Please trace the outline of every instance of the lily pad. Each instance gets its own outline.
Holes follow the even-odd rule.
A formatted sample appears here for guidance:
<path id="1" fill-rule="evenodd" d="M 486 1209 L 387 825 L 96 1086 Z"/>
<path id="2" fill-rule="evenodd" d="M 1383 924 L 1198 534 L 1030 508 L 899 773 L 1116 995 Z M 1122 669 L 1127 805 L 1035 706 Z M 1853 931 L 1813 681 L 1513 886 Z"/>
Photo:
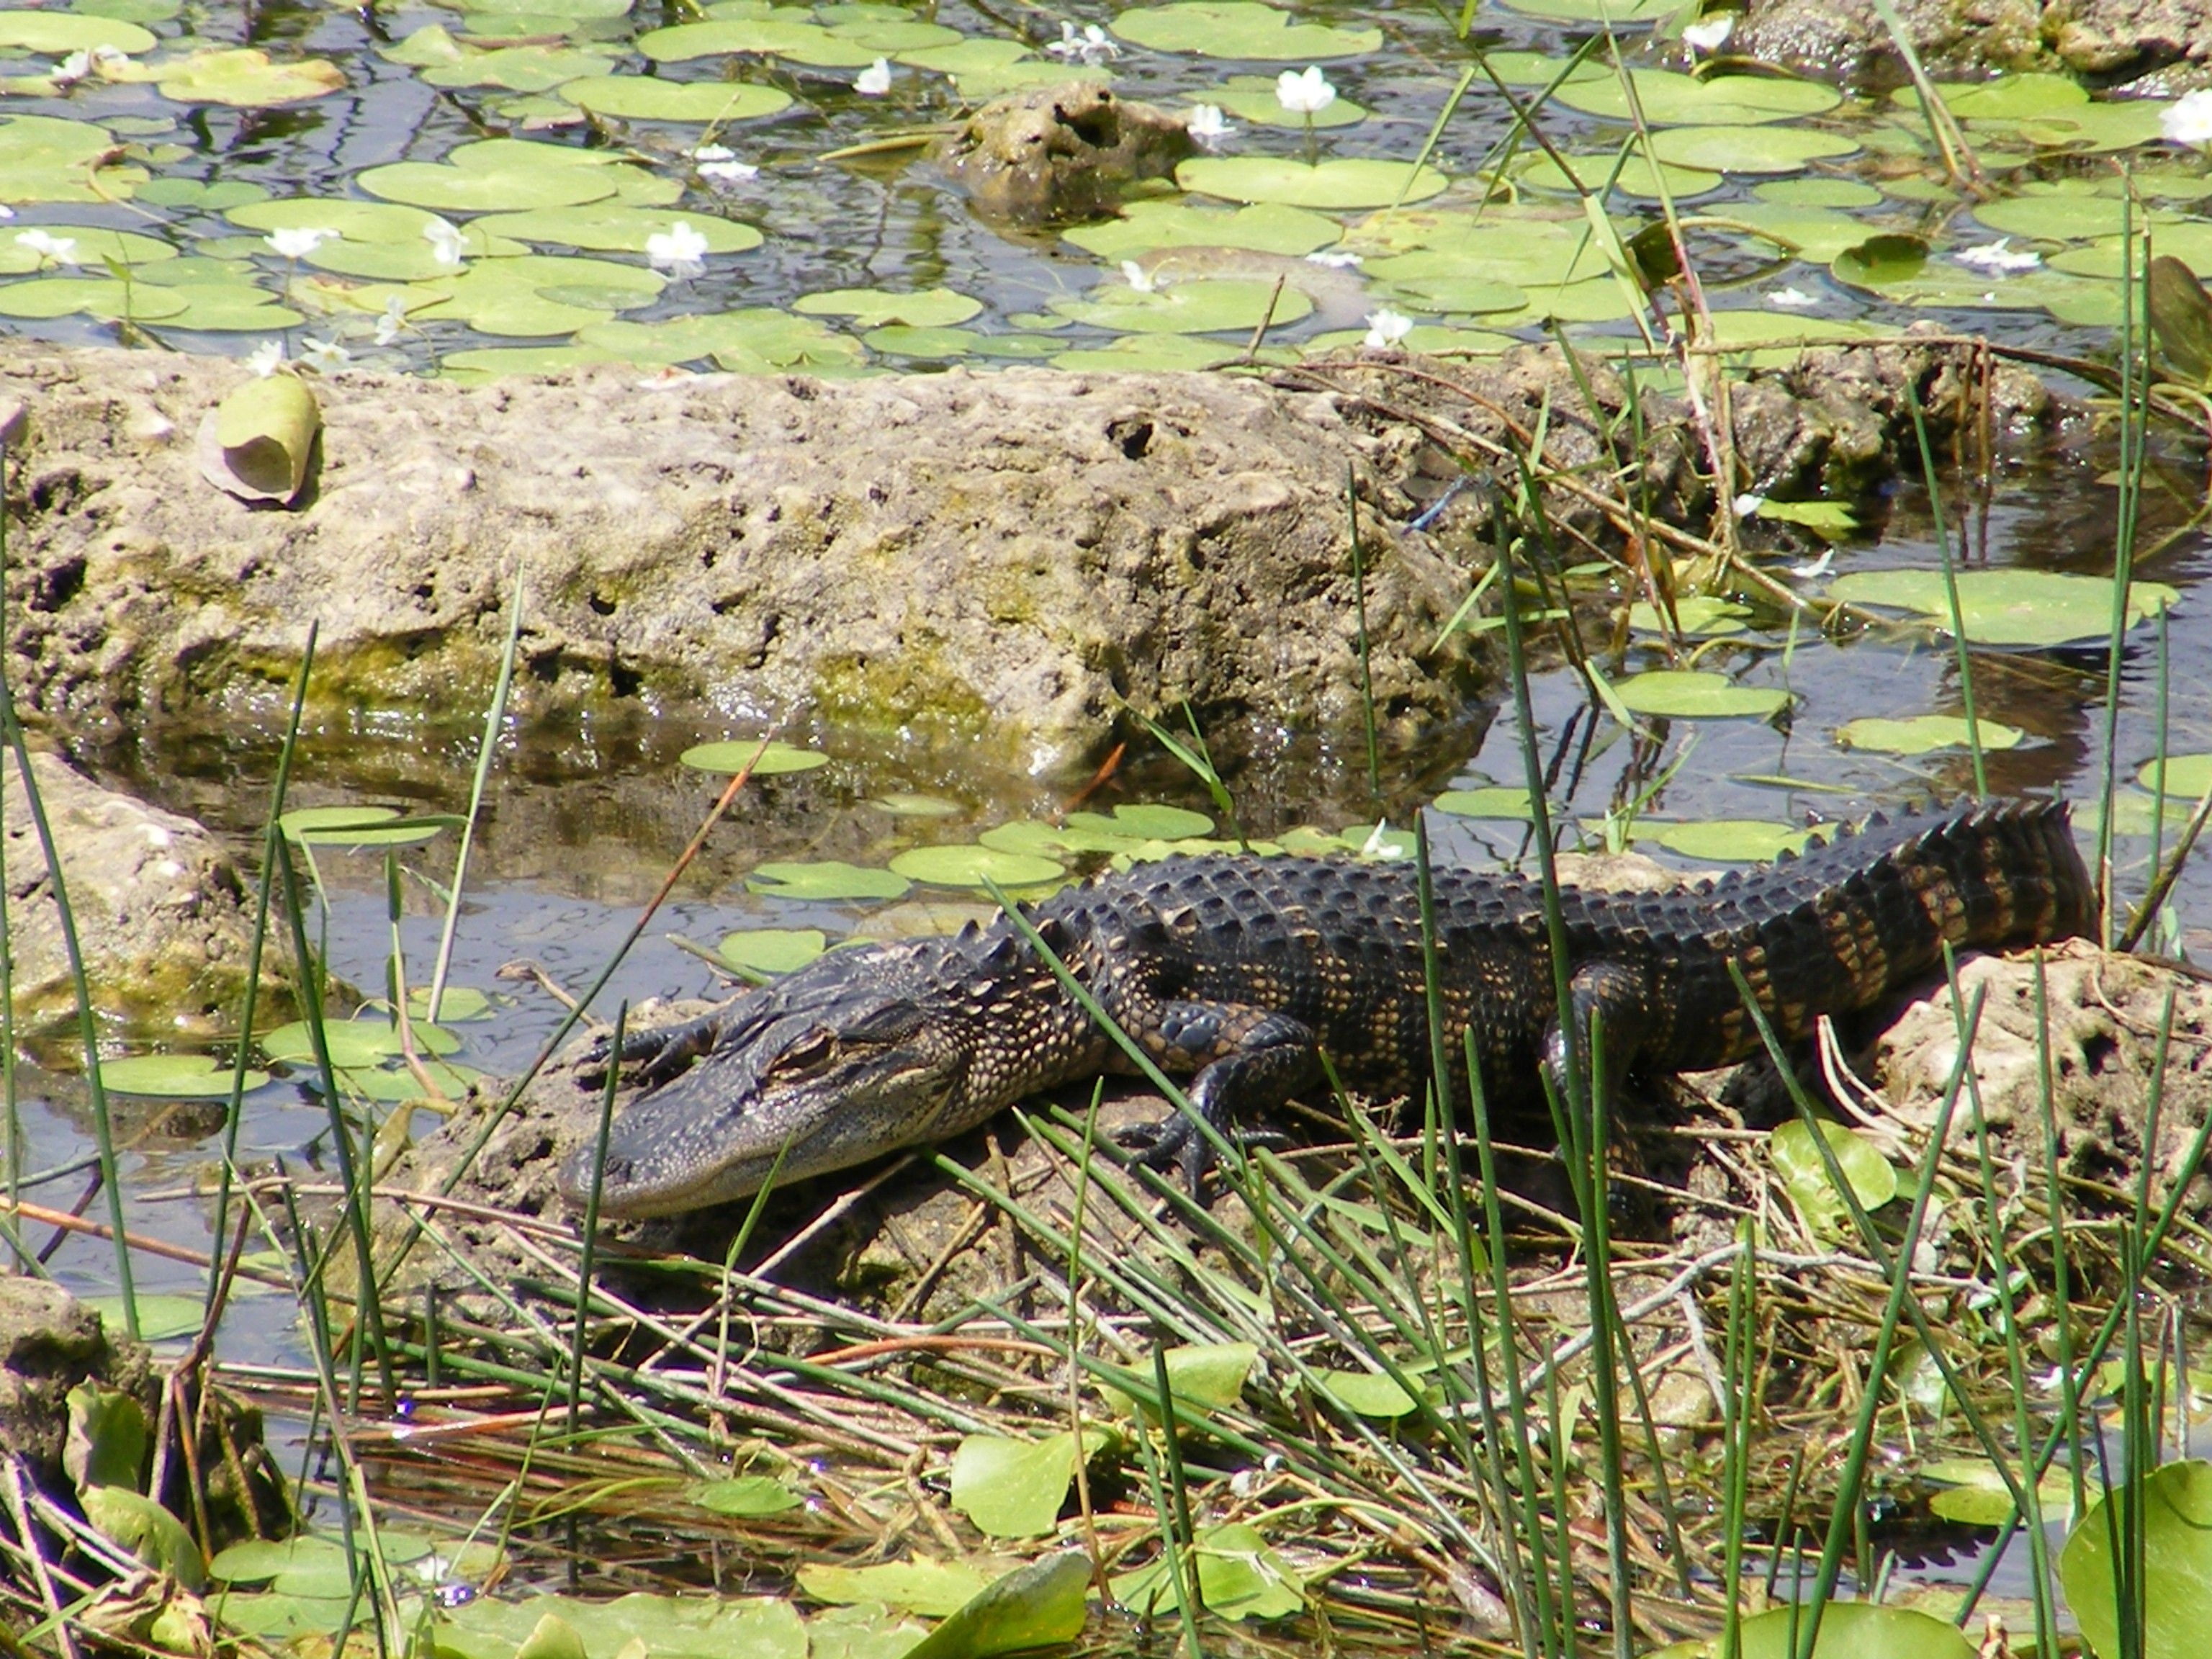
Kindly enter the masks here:
<path id="1" fill-rule="evenodd" d="M 2167 799 L 2194 802 L 2212 787 L 2212 753 L 2169 755 L 2166 759 L 2163 793 Z M 2147 789 L 2157 789 L 2157 762 L 2147 762 L 2137 774 L 2137 781 Z"/>
<path id="2" fill-rule="evenodd" d="M 219 488 L 253 502 L 289 503 L 303 485 L 322 420 L 313 392 L 295 374 L 276 374 L 250 378 L 226 395 L 203 424 L 198 455 L 203 475 Z"/>
<path id="3" fill-rule="evenodd" d="M 744 1476 L 698 1482 L 687 1489 L 687 1496 L 701 1508 L 714 1514 L 743 1517 L 757 1517 L 783 1513 L 805 1503 L 802 1496 L 771 1476 Z"/>
<path id="4" fill-rule="evenodd" d="M 205 50 L 149 68 L 162 95 L 178 102 L 214 104 L 247 108 L 268 107 L 309 100 L 344 88 L 345 74 L 329 60 L 311 58 L 279 63 L 256 48 Z"/>
<path id="5" fill-rule="evenodd" d="M 1719 188 L 1723 181 L 1717 170 L 1683 166 L 1656 166 L 1640 152 L 1623 157 L 1616 151 L 1589 155 L 1534 155 L 1514 172 L 1516 182 L 1538 191 L 1593 192 L 1610 187 L 1629 196 L 1655 199 L 1663 196 L 1681 199 L 1702 195 Z"/>
<path id="6" fill-rule="evenodd" d="M 2108 631 L 2112 591 L 2110 581 L 2091 576 L 2038 570 L 1975 569 L 1959 572 L 1956 578 L 1961 620 L 1968 640 L 1979 645 L 2051 647 L 2101 640 Z M 1831 584 L 1830 597 L 1847 603 L 1909 611 L 1948 628 L 1950 611 L 1942 573 L 1924 569 L 1850 573 Z M 2160 612 L 2179 598 L 2178 591 L 2163 584 L 2137 581 L 2131 588 L 2126 621 L 2131 626 Z"/>
<path id="7" fill-rule="evenodd" d="M 1681 637 L 1719 637 L 1744 633 L 1753 613 L 1749 608 L 1735 601 L 1711 595 L 1692 594 L 1676 599 L 1672 625 L 1648 602 L 1638 601 L 1630 607 L 1629 622 L 1632 630 L 1658 634 L 1679 633 Z"/>
<path id="8" fill-rule="evenodd" d="M 746 879 L 748 890 L 772 896 L 820 900 L 885 900 L 901 897 L 911 884 L 906 877 L 889 870 L 867 868 L 837 860 L 816 861 L 769 861 L 758 866 Z"/>
<path id="9" fill-rule="evenodd" d="M 1862 148 L 1856 140 L 1842 134 L 1792 126 L 1695 125 L 1668 128 L 1653 133 L 1649 141 L 1651 155 L 1662 163 L 1724 173 L 1780 173 L 1798 172 L 1813 161 L 1854 154 Z"/>
<path id="10" fill-rule="evenodd" d="M 749 224 L 706 215 L 638 208 L 603 201 L 583 205 L 487 215 L 471 222 L 469 229 L 482 235 L 559 245 L 586 250 L 646 253 L 649 237 L 667 234 L 679 220 L 705 242 L 705 252 L 721 254 L 749 252 L 763 245 L 763 234 Z"/>
<path id="11" fill-rule="evenodd" d="M 594 74 L 570 79 L 558 89 L 561 98 L 597 114 L 622 119 L 717 124 L 760 118 L 778 113 L 792 106 L 791 95 L 777 88 L 732 82 L 677 82 L 647 76 Z"/>
<path id="12" fill-rule="evenodd" d="M 112 1092 L 177 1099 L 217 1099 L 229 1097 L 234 1079 L 234 1066 L 205 1055 L 180 1054 L 145 1055 L 102 1060 L 99 1071 L 104 1088 Z M 270 1080 L 268 1073 L 250 1069 L 245 1073 L 244 1086 L 249 1091 L 261 1087 Z"/>
<path id="13" fill-rule="evenodd" d="M 1199 1593 L 1208 1614 L 1230 1620 L 1285 1618 L 1302 1610 L 1306 1601 L 1304 1581 L 1285 1559 L 1267 1546 L 1263 1535 L 1248 1523 L 1232 1522 L 1200 1530 L 1188 1552 L 1188 1562 L 1195 1572 Z M 1164 1613 L 1171 1606 L 1174 1594 L 1164 1562 L 1156 1560 L 1146 1568 L 1111 1581 L 1115 1600 L 1152 1614 Z"/>
<path id="14" fill-rule="evenodd" d="M 1832 1181 L 1826 1164 L 1803 1121 L 1792 1119 L 1779 1125 L 1771 1134 L 1766 1151 L 1784 1188 L 1817 1235 L 1826 1238 L 1843 1237 L 1849 1230 L 1848 1211 Z M 1860 1206 L 1870 1212 L 1887 1203 L 1897 1193 L 1897 1171 L 1867 1139 L 1843 1124 L 1824 1121 L 1819 1126 Z"/>
<path id="15" fill-rule="evenodd" d="M 421 79 L 427 84 L 447 88 L 495 88 L 524 93 L 544 92 L 580 78 L 605 76 L 617 61 L 605 52 L 533 42 L 489 49 L 458 48 L 455 60 L 423 68 Z"/>
<path id="16" fill-rule="evenodd" d="M 1289 157 L 1218 156 L 1188 160 L 1177 169 L 1176 182 L 1185 190 L 1243 203 L 1267 203 L 1331 211 L 1383 207 L 1425 200 L 1442 192 L 1449 183 L 1445 174 L 1430 167 L 1372 158 L 1331 158 L 1313 166 Z"/>
<path id="17" fill-rule="evenodd" d="M 1419 1402 L 1389 1376 L 1375 1372 L 1328 1369 L 1316 1373 L 1322 1391 L 1340 1407 L 1358 1416 L 1374 1419 L 1390 1420 L 1410 1415 L 1419 1408 Z"/>
<path id="18" fill-rule="evenodd" d="M 849 1568 L 817 1563 L 801 1566 L 797 1574 L 799 1589 L 813 1601 L 832 1604 L 879 1602 L 931 1617 L 948 1617 L 989 1587 L 993 1576 L 987 1565 L 975 1560 L 942 1561 L 924 1559 Z"/>
<path id="19" fill-rule="evenodd" d="M 135 22 L 84 14 L 9 9 L 0 11 L 0 48 L 15 48 L 44 56 L 60 57 L 105 48 L 130 55 L 150 51 L 159 43 L 155 35 Z"/>
<path id="20" fill-rule="evenodd" d="M 1062 866 L 1054 860 L 1040 856 L 1002 852 L 980 845 L 945 845 L 911 848 L 890 860 L 890 869 L 898 875 L 925 884 L 980 889 L 992 884 L 1006 888 L 1032 886 L 1059 880 L 1066 873 Z"/>
<path id="21" fill-rule="evenodd" d="M 1434 809 L 1451 815 L 1472 818 L 1526 821 L 1533 817 L 1530 795 L 1524 787 L 1486 787 L 1443 792 L 1431 804 Z"/>
<path id="22" fill-rule="evenodd" d="M 1770 862 L 1784 852 L 1802 853 L 1810 839 L 1809 832 L 1802 827 L 1765 821 L 1741 819 L 1717 819 L 1665 824 L 1639 820 L 1633 833 L 1634 841 L 1662 846 L 1689 857 L 1716 862 Z"/>
<path id="23" fill-rule="evenodd" d="M 522 336 L 561 334 L 610 319 L 615 311 L 651 303 L 665 284 L 654 272 L 607 261 L 579 258 L 533 255 L 477 261 L 457 276 L 423 286 L 427 303 L 409 312 L 416 322 L 454 318 L 484 333 Z"/>
<path id="24" fill-rule="evenodd" d="M 130 195 L 131 186 L 146 177 L 141 169 L 99 167 L 100 161 L 114 149 L 115 136 L 108 128 L 87 121 L 40 115 L 0 116 L 0 200 L 9 203 L 110 201 Z"/>
<path id="25" fill-rule="evenodd" d="M 1975 1659 L 1976 1649 L 1954 1625 L 1914 1609 L 1884 1604 L 1837 1601 L 1826 1604 L 1810 1659 Z M 1794 1659 L 1802 1638 L 1807 1614 L 1802 1607 L 1778 1607 L 1742 1621 L 1736 1659 Z M 1723 1638 L 1717 1637 L 1677 1644 L 1655 1652 L 1650 1659 L 1723 1659 Z"/>
<path id="26" fill-rule="evenodd" d="M 1053 309 L 1079 322 L 1130 333 L 1197 334 L 1231 331 L 1248 333 L 1267 319 L 1278 327 L 1295 323 L 1310 313 L 1313 302 L 1297 290 L 1261 281 L 1202 280 L 1149 290 L 1109 283 L 1095 287 L 1085 297 L 1054 301 Z"/>
<path id="27" fill-rule="evenodd" d="M 1968 746 L 1972 738 L 1967 721 L 1957 716 L 1927 714 L 1902 719 L 1869 717 L 1851 720 L 1838 729 L 1837 738 L 1846 748 L 1911 756 Z M 2008 750 L 2017 746 L 2025 736 L 2021 729 L 1983 717 L 1974 723 L 1984 750 Z"/>
<path id="28" fill-rule="evenodd" d="M 368 1069 L 401 1057 L 402 1048 L 398 1027 L 379 1014 L 359 1018 L 328 1020 L 322 1028 L 332 1066 L 345 1070 Z M 315 1056 L 311 1032 L 305 1022 L 293 1022 L 270 1030 L 260 1038 L 260 1046 L 270 1060 L 298 1065 L 313 1064 Z M 461 1038 L 446 1028 L 419 1021 L 410 1024 L 417 1054 L 438 1056 L 452 1054 L 461 1046 Z"/>
<path id="29" fill-rule="evenodd" d="M 2058 1563 L 2067 1601 L 2091 1647 L 2100 1656 L 2117 1656 L 2127 1650 L 2163 1657 L 2199 1651 L 2204 1632 L 2212 1623 L 2212 1463 L 2191 1458 L 2154 1469 L 2142 1483 L 2141 1559 L 2132 1574 L 2142 1622 L 2139 1649 L 2124 1648 L 2114 1552 L 2115 1534 L 2124 1541 L 2132 1528 L 2106 1508 L 2128 1502 L 2123 1488 L 2094 1503 L 2070 1534 Z"/>
<path id="30" fill-rule="evenodd" d="M 851 317 L 857 326 L 872 329 L 896 323 L 919 328 L 946 327 L 965 322 L 981 313 L 983 302 L 940 286 L 919 292 L 896 293 L 872 289 L 836 289 L 806 295 L 793 301 L 793 309 L 804 314 Z"/>
<path id="31" fill-rule="evenodd" d="M 689 748 L 679 756 L 680 763 L 709 773 L 732 775 L 750 764 L 751 775 L 764 776 L 804 773 L 829 765 L 828 755 L 793 745 L 781 739 L 770 739 L 764 747 L 759 740 L 742 738 L 707 743 Z"/>
<path id="32" fill-rule="evenodd" d="M 1790 693 L 1779 689 L 1740 686 L 1722 674 L 1705 671 L 1659 670 L 1615 681 L 1615 690 L 1623 704 L 1633 712 L 1658 718 L 1770 718 L 1790 706 Z"/>
<path id="33" fill-rule="evenodd" d="M 1069 829 L 1089 830 L 1143 839 L 1182 840 L 1212 835 L 1215 822 L 1205 813 L 1162 804 L 1127 803 L 1117 805 L 1110 815 L 1076 811 L 1066 815 L 1066 824 Z"/>
<path id="34" fill-rule="evenodd" d="M 1063 233 L 1063 240 L 1104 260 L 1115 261 L 1154 249 L 1188 246 L 1235 248 L 1298 257 L 1335 245 L 1343 237 L 1342 227 L 1335 220 L 1304 210 L 1267 202 L 1229 210 L 1198 202 L 1141 200 L 1127 204 L 1119 218 L 1073 228 Z"/>
<path id="35" fill-rule="evenodd" d="M 1076 1434 L 1066 1431 L 1033 1442 L 985 1434 L 966 1436 L 955 1452 L 950 1471 L 951 1503 L 988 1537 L 1009 1538 L 1033 1536 L 1051 1532 L 1072 1483 L 1079 1451 Z M 1090 1453 L 1112 1442 L 1113 1436 L 1103 1429 L 1091 1429 L 1084 1435 L 1085 1450 Z"/>
<path id="36" fill-rule="evenodd" d="M 357 176 L 356 183 L 371 195 L 441 212 L 511 211 L 580 205 L 617 194 L 621 159 L 607 152 L 586 152 L 521 140 L 490 139 L 460 145 L 441 163 L 402 162 L 367 169 Z"/>
<path id="37" fill-rule="evenodd" d="M 1505 0 L 1509 9 L 1525 15 L 1566 21 L 1619 25 L 1626 23 L 1662 23 L 1674 17 L 1681 9 L 1672 0 Z"/>
<path id="38" fill-rule="evenodd" d="M 140 283 L 127 283 L 105 277 L 47 276 L 0 285 L 0 316 L 29 319 L 50 319 L 82 312 L 105 320 L 161 321 L 185 310 L 187 301 L 175 290 Z"/>
<path id="39" fill-rule="evenodd" d="M 775 15 L 756 18 L 722 18 L 654 29 L 637 37 L 635 49 L 654 62 L 665 63 L 739 53 L 778 57 L 823 69 L 864 69 L 884 53 L 869 46 L 838 38 L 797 9 L 783 8 Z"/>
<path id="40" fill-rule="evenodd" d="M 1150 50 L 1241 60 L 1304 63 L 1359 56 L 1379 50 L 1383 38 L 1380 29 L 1338 27 L 1296 21 L 1289 13 L 1253 0 L 1177 0 L 1176 3 L 1125 9 L 1110 24 L 1114 34 Z"/>
<path id="41" fill-rule="evenodd" d="M 1726 75 L 1700 77 L 1664 70 L 1638 69 L 1629 71 L 1643 118 L 1653 126 L 1761 125 L 1826 112 L 1842 103 L 1841 94 L 1821 82 L 1749 75 Z M 1627 92 L 1618 76 L 1571 81 L 1553 95 L 1555 102 L 1588 114 L 1625 122 L 1632 118 Z"/>
<path id="42" fill-rule="evenodd" d="M 717 951 L 727 965 L 750 978 L 765 978 L 793 972 L 822 955 L 827 948 L 827 937 L 821 930 L 762 928 L 736 932 L 723 937 Z"/>
<path id="43" fill-rule="evenodd" d="M 763 307 L 647 323 L 610 322 L 580 330 L 577 343 L 638 362 L 681 362 L 710 356 L 722 368 L 738 373 L 772 373 L 801 368 L 817 373 L 860 362 L 866 355 L 859 342 L 832 331 L 817 321 Z"/>

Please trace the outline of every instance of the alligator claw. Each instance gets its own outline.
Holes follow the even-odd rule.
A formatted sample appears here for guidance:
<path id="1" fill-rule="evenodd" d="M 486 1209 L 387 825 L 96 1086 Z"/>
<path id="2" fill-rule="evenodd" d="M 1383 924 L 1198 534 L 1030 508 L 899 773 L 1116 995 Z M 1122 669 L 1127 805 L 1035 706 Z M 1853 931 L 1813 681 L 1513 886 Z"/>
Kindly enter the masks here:
<path id="1" fill-rule="evenodd" d="M 665 1026 L 626 1030 L 617 1054 L 611 1036 L 600 1036 L 587 1051 L 579 1066 L 579 1079 L 587 1084 L 603 1081 L 611 1065 L 637 1067 L 636 1080 L 646 1087 L 657 1087 L 676 1078 L 714 1048 L 723 1029 L 722 1012 L 719 1009 L 705 1016 Z"/>

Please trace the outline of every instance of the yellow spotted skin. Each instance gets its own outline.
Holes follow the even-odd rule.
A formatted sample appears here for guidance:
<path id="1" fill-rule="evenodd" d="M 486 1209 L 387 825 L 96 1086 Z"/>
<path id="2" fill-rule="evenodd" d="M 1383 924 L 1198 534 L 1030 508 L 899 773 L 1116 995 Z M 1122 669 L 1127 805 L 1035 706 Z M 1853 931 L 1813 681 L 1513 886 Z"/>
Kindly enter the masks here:
<path id="1" fill-rule="evenodd" d="M 1469 1032 L 1492 1101 L 1535 1096 L 1543 1067 L 1562 1068 L 1569 1030 L 1585 1060 L 1595 1019 L 1606 1077 L 1717 1066 L 1747 1057 L 1759 1043 L 1729 968 L 1735 963 L 1785 1041 L 1802 1036 L 1819 1016 L 1858 1010 L 1936 971 L 1945 947 L 1998 947 L 2088 933 L 2095 897 L 2063 805 L 2014 801 L 1865 823 L 1793 860 L 1656 895 L 1565 889 L 1562 904 L 1573 1021 L 1559 1023 L 1549 932 L 1537 884 L 1516 875 L 1439 869 L 1432 881 L 1447 1060 L 1456 1069 Z M 653 1089 L 617 1120 L 599 1180 L 602 1214 L 669 1214 L 747 1195 L 770 1178 L 790 1181 L 959 1133 L 1028 1094 L 1128 1063 L 1012 921 L 959 935 L 838 951 L 694 1024 L 640 1039 Z M 1417 875 L 1408 865 L 1209 854 L 1163 861 L 1067 890 L 1024 912 L 1048 949 L 1212 1121 L 1243 1120 L 1324 1084 L 1323 1054 L 1346 1085 L 1380 1096 L 1417 1091 L 1429 1080 L 1431 1049 Z M 1206 1143 L 1180 1120 L 1162 1127 L 1151 1154 L 1203 1174 Z M 563 1168 L 562 1191 L 580 1202 L 594 1182 L 592 1148 Z"/>

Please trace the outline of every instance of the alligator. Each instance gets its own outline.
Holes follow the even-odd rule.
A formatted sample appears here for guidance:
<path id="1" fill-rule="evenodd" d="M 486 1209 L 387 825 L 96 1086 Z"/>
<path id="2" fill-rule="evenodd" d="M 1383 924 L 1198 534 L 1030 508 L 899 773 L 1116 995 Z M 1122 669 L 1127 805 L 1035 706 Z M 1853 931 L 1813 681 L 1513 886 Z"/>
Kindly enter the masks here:
<path id="1" fill-rule="evenodd" d="M 563 1195 L 581 1205 L 598 1180 L 600 1215 L 638 1218 L 690 1211 L 959 1133 L 1029 1095 L 1103 1072 L 1136 1069 L 1036 948 L 1037 940 L 1166 1073 L 1187 1077 L 1191 1109 L 1225 1129 L 1325 1083 L 1324 1055 L 1342 1085 L 1379 1097 L 1419 1091 L 1430 1079 L 1431 1048 L 1417 872 L 1406 863 L 1212 854 L 1170 859 L 1091 880 L 954 936 L 840 950 L 695 1022 L 638 1035 L 611 1063 L 640 1060 L 651 1089 L 615 1121 L 602 1163 L 587 1143 L 561 1170 Z M 1431 908 L 1449 1066 L 1463 1073 L 1462 1033 L 1469 1031 L 1489 1100 L 1540 1093 L 1541 1072 L 1565 1073 L 1569 1041 L 1602 1078 L 1708 1069 L 1746 1059 L 1762 1042 L 1729 968 L 1734 963 L 1784 1042 L 1808 1033 L 1819 1016 L 1861 1010 L 1938 970 L 1945 947 L 2002 947 L 2088 933 L 2096 899 L 2063 804 L 2009 801 L 1868 823 L 1773 865 L 1655 894 L 1561 889 L 1572 1022 L 1562 1035 L 1541 887 L 1523 876 L 1436 869 Z M 1179 1116 L 1155 1127 L 1146 1161 L 1179 1161 L 1194 1188 L 1209 1164 L 1211 1143 Z"/>

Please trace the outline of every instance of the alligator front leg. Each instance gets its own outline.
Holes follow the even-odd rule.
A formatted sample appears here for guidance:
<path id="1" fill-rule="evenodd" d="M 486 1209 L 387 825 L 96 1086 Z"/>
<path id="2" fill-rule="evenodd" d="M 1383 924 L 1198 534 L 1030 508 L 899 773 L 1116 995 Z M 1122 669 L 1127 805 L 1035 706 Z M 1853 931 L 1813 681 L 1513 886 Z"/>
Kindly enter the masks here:
<path id="1" fill-rule="evenodd" d="M 697 1017 L 668 1025 L 625 1030 L 619 1054 L 614 1052 L 611 1035 L 599 1037 L 585 1056 L 579 1075 L 587 1084 L 601 1079 L 610 1065 L 639 1065 L 636 1081 L 647 1087 L 657 1087 L 674 1079 L 715 1048 L 745 999 L 741 997 Z"/>
<path id="2" fill-rule="evenodd" d="M 1194 1074 L 1184 1091 L 1194 1115 L 1218 1131 L 1230 1133 L 1234 1124 L 1269 1111 L 1324 1076 L 1316 1034 L 1306 1024 L 1284 1013 L 1239 1005 L 1191 1000 L 1170 1000 L 1148 1006 L 1133 1019 L 1125 1012 L 1118 1020 L 1164 1070 L 1172 1074 Z M 1176 1162 L 1194 1199 L 1216 1156 L 1212 1138 L 1198 1131 L 1193 1117 L 1179 1114 L 1130 1132 L 1146 1164 L 1159 1169 Z"/>

